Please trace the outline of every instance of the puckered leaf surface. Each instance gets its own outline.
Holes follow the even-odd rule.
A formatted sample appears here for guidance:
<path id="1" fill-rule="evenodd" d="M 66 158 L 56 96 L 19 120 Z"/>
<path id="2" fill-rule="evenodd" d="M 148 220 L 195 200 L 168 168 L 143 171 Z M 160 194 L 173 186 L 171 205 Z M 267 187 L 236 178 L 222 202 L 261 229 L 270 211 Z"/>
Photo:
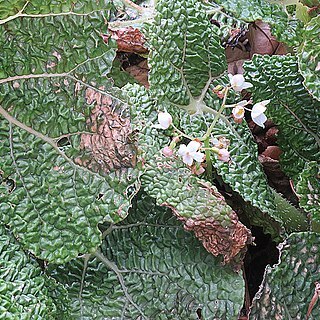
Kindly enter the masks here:
<path id="1" fill-rule="evenodd" d="M 147 34 L 151 48 L 149 63 L 151 68 L 150 75 L 150 90 L 151 96 L 157 103 L 157 109 L 167 108 L 175 117 L 175 123 L 188 134 L 194 137 L 201 137 L 218 112 L 222 101 L 210 93 L 212 88 L 217 85 L 226 85 L 229 81 L 225 74 L 226 66 L 224 51 L 220 45 L 217 31 L 209 22 L 204 8 L 199 1 L 159 1 L 154 25 L 150 25 L 147 29 Z M 277 212 L 274 193 L 268 185 L 264 172 L 257 159 L 257 150 L 251 134 L 246 124 L 238 125 L 229 120 L 229 116 L 221 116 L 213 133 L 217 136 L 224 136 L 230 140 L 230 150 L 232 158 L 232 163 L 228 164 L 212 159 L 213 164 L 223 179 L 227 183 L 247 201 L 251 202 L 255 206 L 273 216 L 275 220 L 280 221 L 283 213 Z M 239 96 L 231 93 L 228 103 L 234 103 Z M 199 113 L 191 116 L 181 109 L 185 109 L 190 113 Z M 194 30 L 194 24 L 200 25 L 198 29 Z"/>
<path id="2" fill-rule="evenodd" d="M 67 293 L 62 286 L 57 284 L 54 280 L 47 277 L 41 270 L 37 262 L 26 255 L 22 250 L 20 246 L 9 231 L 0 225 L 0 319 L 19 319 L 23 320 L 32 319 L 43 319 L 54 320 L 59 312 L 68 313 L 68 309 L 63 309 L 59 310 L 59 306 L 62 306 L 62 301 L 68 305 Z M 51 290 L 54 288 L 60 295 L 53 299 L 51 296 Z"/>
<path id="3" fill-rule="evenodd" d="M 0 194 L 1 222 L 6 223 L 20 239 L 23 246 L 42 259 L 58 262 L 69 260 L 81 253 L 92 252 L 100 244 L 101 236 L 96 224 L 103 221 L 119 221 L 126 216 L 135 187 L 131 188 L 135 181 L 135 148 L 130 138 L 131 131 L 129 117 L 124 111 L 125 104 L 103 92 L 111 92 L 109 80 L 104 77 L 110 70 L 115 53 L 114 42 L 105 45 L 100 34 L 106 30 L 104 9 L 81 14 L 60 14 L 45 17 L 39 16 L 16 18 L 0 26 L 0 42 L 2 50 L 0 61 L 0 167 Z"/>
<path id="4" fill-rule="evenodd" d="M 170 102 L 175 105 L 182 106 L 187 110 L 194 113 L 202 109 L 203 98 L 212 80 L 226 70 L 226 61 L 223 49 L 220 44 L 220 40 L 215 27 L 210 23 L 202 4 L 199 0 L 177 1 L 162 1 L 157 2 L 156 13 L 153 24 L 147 27 L 147 33 L 151 51 L 149 61 L 150 71 L 149 76 L 150 88 L 154 95 L 159 100 Z"/>
<path id="5" fill-rule="evenodd" d="M 291 56 L 260 56 L 256 55 L 251 62 L 245 63 L 246 74 L 249 80 L 254 85 L 252 89 L 254 102 L 270 99 L 271 100 L 267 107 L 266 115 L 270 118 L 279 126 L 280 130 L 277 141 L 283 152 L 280 157 L 282 168 L 297 184 L 300 174 L 303 170 L 306 162 L 315 161 L 319 163 L 320 155 L 320 139 L 319 135 L 320 103 L 312 98 L 302 84 L 303 79 L 299 73 L 296 59 Z"/>
<path id="6" fill-rule="evenodd" d="M 110 2 L 110 0 L 94 0 L 96 1 L 86 0 L 77 1 L 69 0 L 57 0 L 53 1 L 49 0 L 28 0 L 30 1 L 22 0 L 0 0 L 0 19 L 9 21 L 13 17 L 19 17 L 29 15 L 42 15 L 68 13 L 81 14 L 91 12 L 91 11 L 107 9 Z M 2 21 L 0 20 L 0 24 Z"/>
<path id="7" fill-rule="evenodd" d="M 300 180 L 297 185 L 297 193 L 300 197 L 300 206 L 306 210 L 306 212 L 310 213 L 312 220 L 320 224 L 320 167 L 318 163 L 314 162 L 311 162 L 306 164 L 305 168 L 301 174 Z"/>
<path id="8" fill-rule="evenodd" d="M 51 269 L 50 274 L 67 287 L 72 301 L 72 319 L 146 319 L 150 320 L 167 319 L 198 319 L 197 309 L 203 319 L 236 320 L 243 301 L 244 285 L 241 275 L 234 273 L 229 266 L 221 266 L 221 261 L 205 251 L 202 246 L 193 235 L 184 231 L 181 225 L 167 208 L 156 206 L 150 198 L 143 195 L 126 220 L 116 225 L 111 225 L 107 230 L 105 240 L 100 251 L 96 253 L 95 257 L 86 257 L 68 262 L 65 267 L 59 266 L 55 269 Z"/>
<path id="9" fill-rule="evenodd" d="M 194 231 L 196 236 L 201 240 L 205 248 L 214 255 L 223 255 L 225 262 L 235 262 L 235 268 L 239 267 L 239 258 L 246 248 L 247 243 L 251 242 L 250 231 L 240 223 L 237 216 L 226 203 L 223 197 L 211 183 L 194 175 L 183 163 L 179 157 L 165 158 L 161 153 L 162 148 L 170 142 L 162 130 L 157 130 L 153 126 L 157 118 L 156 106 L 145 89 L 137 86 L 127 86 L 130 103 L 133 106 L 131 116 L 133 128 L 138 131 L 139 151 L 144 170 L 141 179 L 142 186 L 147 193 L 156 199 L 158 204 L 170 207 L 178 218 L 184 223 L 187 230 Z"/>
<path id="10" fill-rule="evenodd" d="M 278 319 L 295 319 L 299 320 L 306 319 L 308 308 L 314 294 L 315 288 L 315 282 L 319 282 L 320 262 L 319 250 L 320 242 L 318 233 L 293 233 L 282 245 L 280 251 L 281 252 L 279 264 L 274 267 L 267 267 L 262 284 L 254 299 L 249 318 L 251 320 Z M 319 319 L 320 315 L 320 310 L 316 304 L 309 319 Z"/>
<path id="11" fill-rule="evenodd" d="M 305 27 L 304 35 L 304 39 L 303 43 L 299 49 L 298 62 L 299 60 L 299 69 L 301 73 L 305 79 L 303 83 L 307 89 L 316 99 L 320 101 L 320 41 L 319 37 L 320 31 L 320 16 L 317 16 L 310 21 Z"/>

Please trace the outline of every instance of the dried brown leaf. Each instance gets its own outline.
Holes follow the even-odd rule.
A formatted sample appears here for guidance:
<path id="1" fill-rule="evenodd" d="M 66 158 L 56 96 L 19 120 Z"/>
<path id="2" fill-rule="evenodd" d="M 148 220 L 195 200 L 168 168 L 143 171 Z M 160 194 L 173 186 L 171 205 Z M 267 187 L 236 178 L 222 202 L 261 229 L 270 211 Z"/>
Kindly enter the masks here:
<path id="1" fill-rule="evenodd" d="M 110 28 L 108 29 L 111 35 L 112 39 L 116 40 L 118 47 L 118 51 L 133 53 L 140 54 L 146 54 L 148 53 L 148 49 L 144 46 L 145 42 L 145 39 L 143 35 L 140 31 L 140 30 L 131 26 L 127 27 L 125 27 L 117 29 Z M 104 37 L 106 43 L 108 41 L 108 37 Z"/>

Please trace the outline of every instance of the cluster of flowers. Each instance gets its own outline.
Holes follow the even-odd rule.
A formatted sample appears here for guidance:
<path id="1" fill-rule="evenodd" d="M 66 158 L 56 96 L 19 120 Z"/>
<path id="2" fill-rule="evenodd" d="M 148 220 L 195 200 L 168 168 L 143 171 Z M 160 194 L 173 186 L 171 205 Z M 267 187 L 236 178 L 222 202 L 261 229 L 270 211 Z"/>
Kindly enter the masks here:
<path id="1" fill-rule="evenodd" d="M 264 128 L 264 123 L 266 122 L 267 118 L 264 113 L 266 110 L 266 105 L 271 101 L 269 100 L 262 101 L 253 105 L 252 109 L 248 109 L 246 106 L 253 103 L 250 101 L 244 100 L 231 105 L 224 105 L 225 108 L 232 107 L 232 115 L 236 123 L 241 123 L 245 114 L 245 110 L 250 111 L 252 120 L 258 125 Z M 187 144 L 189 145 L 181 144 L 177 152 L 179 156 L 181 156 L 184 163 L 191 167 L 194 161 L 201 163 L 205 160 L 205 154 L 201 152 L 209 148 L 202 148 L 202 142 L 198 139 L 194 139 Z M 208 149 L 217 154 L 218 160 L 225 162 L 230 162 L 230 154 L 228 150 L 229 141 L 221 136 L 219 139 L 215 138 L 210 139 L 210 143 L 214 146 Z M 239 92 L 245 89 L 252 87 L 251 83 L 245 81 L 243 75 L 239 74 L 233 75 L 229 74 L 230 87 L 237 92 Z M 167 129 L 172 125 L 172 116 L 166 111 L 164 112 L 159 112 L 158 119 L 159 124 L 154 127 L 163 129 Z M 173 150 L 180 138 L 174 138 L 170 146 L 166 146 L 162 151 L 165 156 L 169 157 L 173 155 Z M 204 172 L 203 167 L 199 168 L 196 171 L 197 174 Z M 225 87 L 223 91 L 219 91 L 218 96 L 223 97 L 224 93 Z"/>

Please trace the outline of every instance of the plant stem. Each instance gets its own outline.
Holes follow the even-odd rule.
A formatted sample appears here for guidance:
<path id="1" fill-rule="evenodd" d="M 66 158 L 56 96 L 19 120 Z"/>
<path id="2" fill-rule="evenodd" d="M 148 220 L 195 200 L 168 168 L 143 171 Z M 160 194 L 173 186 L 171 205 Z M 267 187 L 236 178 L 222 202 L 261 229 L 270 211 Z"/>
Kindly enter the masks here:
<path id="1" fill-rule="evenodd" d="M 188 135 L 184 133 L 180 130 L 173 124 L 172 123 L 172 127 L 179 133 L 179 135 L 184 137 L 190 140 L 195 140 L 195 138 Z"/>
<path id="2" fill-rule="evenodd" d="M 123 4 L 129 6 L 134 9 L 141 13 L 142 11 L 143 13 L 144 8 L 139 6 L 140 5 L 135 4 L 133 1 L 129 0 L 122 0 Z"/>
<path id="3" fill-rule="evenodd" d="M 153 19 L 153 17 L 145 17 L 141 18 L 133 20 L 119 21 L 110 22 L 109 21 L 108 26 L 112 28 L 123 27 L 132 26 L 138 24 L 146 23 L 147 22 L 151 22 Z"/>
<path id="4" fill-rule="evenodd" d="M 215 124 L 216 124 L 225 108 L 225 105 L 229 89 L 229 87 L 226 87 L 224 96 L 222 104 L 218 112 L 215 116 L 212 123 L 211 124 L 204 136 L 199 139 L 202 141 L 203 141 L 207 140 L 210 136 L 211 133 L 214 128 Z"/>
<path id="5" fill-rule="evenodd" d="M 212 181 L 212 164 L 210 156 L 210 152 L 209 137 L 204 141 L 205 150 L 206 160 L 207 167 L 206 170 L 206 174 L 209 181 Z"/>

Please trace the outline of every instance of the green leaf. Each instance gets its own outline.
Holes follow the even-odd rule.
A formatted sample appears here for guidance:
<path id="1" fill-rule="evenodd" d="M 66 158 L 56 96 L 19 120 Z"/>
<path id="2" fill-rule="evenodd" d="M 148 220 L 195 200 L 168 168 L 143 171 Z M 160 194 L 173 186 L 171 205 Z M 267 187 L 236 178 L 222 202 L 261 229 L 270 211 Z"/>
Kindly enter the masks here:
<path id="1" fill-rule="evenodd" d="M 315 221 L 316 223 L 320 223 L 320 167 L 318 163 L 314 162 L 308 162 L 305 167 L 301 174 L 300 180 L 297 185 L 297 193 L 300 197 L 300 206 L 306 210 L 306 212 L 310 213 L 311 217 L 311 221 Z"/>
<path id="2" fill-rule="evenodd" d="M 319 163 L 320 155 L 320 140 L 319 133 L 320 103 L 311 97 L 302 84 L 303 80 L 299 73 L 296 59 L 291 56 L 260 56 L 256 55 L 252 61 L 245 63 L 246 76 L 253 85 L 252 91 L 254 103 L 264 100 L 270 99 L 266 113 L 279 127 L 280 131 L 277 138 L 277 141 L 283 152 L 280 157 L 282 167 L 286 174 L 297 183 L 299 179 L 300 174 L 303 170 L 306 162 L 313 161 Z"/>
<path id="3" fill-rule="evenodd" d="M 229 83 L 226 73 L 226 68 L 224 51 L 219 44 L 217 31 L 209 22 L 204 10 L 199 2 L 192 1 L 184 2 L 177 1 L 167 2 L 159 1 L 154 25 L 150 25 L 147 29 L 151 50 L 149 63 L 151 68 L 150 73 L 150 94 L 156 104 L 155 108 L 161 110 L 165 108 L 173 114 L 175 123 L 181 130 L 193 137 L 201 137 L 218 113 L 222 102 L 212 92 L 213 87 L 220 85 L 224 86 Z M 278 212 L 274 203 L 274 192 L 269 186 L 262 168 L 257 159 L 257 149 L 249 129 L 246 124 L 236 125 L 227 119 L 230 114 L 221 117 L 212 133 L 217 136 L 224 136 L 230 140 L 231 165 L 218 161 L 215 156 L 211 161 L 223 179 L 227 183 L 245 199 L 263 211 L 268 213 L 278 222 L 286 219 L 282 212 Z M 159 165 L 154 165 L 155 170 L 148 180 L 148 189 L 153 184 L 149 183 L 159 171 Z M 239 99 L 238 95 L 231 93 L 228 103 L 234 103 L 235 99 Z M 168 180 L 159 173 L 157 181 L 163 179 Z M 159 152 L 165 143 L 155 148 Z M 199 29 L 193 30 L 196 23 L 200 25 Z M 190 116 L 180 109 L 186 110 L 193 115 Z M 172 26 L 173 33 L 166 27 Z M 165 189 L 160 188 L 161 192 L 165 195 Z M 162 180 L 157 186 L 165 184 Z M 174 165 L 172 171 L 177 170 Z M 171 176 L 168 171 L 167 177 Z M 149 142 L 145 145 L 153 144 Z"/>
<path id="4" fill-rule="evenodd" d="M 310 21 L 305 27 L 304 36 L 304 40 L 302 44 L 299 49 L 298 59 L 299 63 L 299 69 L 301 73 L 304 78 L 304 85 L 314 98 L 320 101 L 320 42 L 319 38 L 320 28 L 320 16 L 317 16 Z"/>
<path id="5" fill-rule="evenodd" d="M 72 261 L 65 266 L 51 267 L 49 273 L 68 288 L 69 296 L 72 301 L 72 319 L 156 319 L 198 319 L 197 312 L 201 313 L 201 319 L 236 319 L 243 302 L 244 284 L 241 274 L 236 274 L 228 266 L 221 268 L 221 261 L 205 251 L 201 245 L 191 234 L 184 231 L 180 224 L 172 215 L 169 209 L 155 206 L 151 198 L 142 195 L 126 220 L 117 225 L 111 225 L 105 233 L 106 237 L 101 249 L 92 257 L 87 256 Z"/>
<path id="6" fill-rule="evenodd" d="M 11 19 L 31 15 L 45 15 L 65 13 L 74 13 L 80 14 L 98 10 L 107 9 L 110 2 L 109 0 L 94 0 L 96 1 L 86 0 L 77 1 L 69 0 L 55 0 L 54 2 L 49 0 L 32 0 L 28 1 L 22 0 L 0 0 L 0 19 L 3 19 L 4 21 L 0 20 L 0 24 L 1 24 Z"/>
<path id="7" fill-rule="evenodd" d="M 273 267 L 268 266 L 265 273 L 263 282 L 253 301 L 249 318 L 250 320 L 261 319 L 306 319 L 307 311 L 315 290 L 315 282 L 319 281 L 320 263 L 319 249 L 320 243 L 318 233 L 305 232 L 307 233 L 294 233 L 280 246 L 280 259 L 279 264 Z M 320 310 L 316 304 L 309 319 L 319 319 L 320 315 Z"/>
<path id="8" fill-rule="evenodd" d="M 203 99 L 212 80 L 217 77 L 226 70 L 226 61 L 224 53 L 224 49 L 220 46 L 220 40 L 215 27 L 210 23 L 203 6 L 200 1 L 194 0 L 184 1 L 180 0 L 174 1 L 162 1 L 157 2 L 154 23 L 147 26 L 147 35 L 150 46 L 150 54 L 149 61 L 150 71 L 149 75 L 150 89 L 153 95 L 160 101 L 182 107 L 192 113 L 201 111 L 203 107 Z"/>
<path id="9" fill-rule="evenodd" d="M 111 96 L 115 90 L 111 88 L 111 81 L 106 78 L 115 55 L 115 43 L 104 44 L 100 34 L 106 31 L 105 18 L 106 11 L 102 10 L 79 14 L 59 14 L 47 16 L 24 17 L 12 20 L 0 27 L 0 43 L 2 50 L 0 61 L 1 70 L 0 91 L 0 195 L 1 221 L 10 226 L 15 236 L 19 238 L 23 246 L 42 259 L 59 263 L 69 260 L 81 253 L 93 252 L 101 242 L 101 234 L 97 227 L 98 223 L 105 221 L 117 222 L 126 217 L 136 187 L 137 170 L 133 169 L 135 162 L 135 146 L 130 138 L 131 130 L 125 103 Z"/>
<path id="10" fill-rule="evenodd" d="M 193 231 L 202 242 L 205 248 L 214 255 L 223 255 L 225 262 L 232 262 L 235 268 L 239 268 L 240 259 L 246 249 L 246 245 L 251 242 L 251 235 L 249 230 L 239 222 L 238 217 L 226 203 L 223 197 L 210 182 L 199 178 L 176 157 L 166 158 L 161 153 L 162 148 L 169 144 L 169 140 L 162 130 L 155 129 L 152 124 L 156 123 L 157 114 L 155 105 L 145 89 L 137 86 L 126 86 L 132 108 L 131 116 L 133 128 L 138 132 L 139 151 L 144 171 L 141 177 L 141 185 L 148 195 L 156 199 L 158 205 L 166 206 L 172 209 L 177 218 L 183 222 L 187 230 Z"/>
<path id="11" fill-rule="evenodd" d="M 52 320 L 56 319 L 57 313 L 63 311 L 66 315 L 69 311 L 62 306 L 62 302 L 68 302 L 66 289 L 65 290 L 53 280 L 44 275 L 36 261 L 23 252 L 20 246 L 9 231 L 0 225 L 0 306 L 0 319 L 45 319 Z M 59 297 L 51 298 L 51 291 L 53 288 L 60 293 Z M 63 310 L 58 310 L 60 306 Z"/>
<path id="12" fill-rule="evenodd" d="M 309 22 L 311 18 L 308 12 L 309 10 L 309 8 L 305 5 L 299 2 L 296 6 L 296 15 L 297 19 L 301 20 L 304 24 L 308 23 Z"/>

